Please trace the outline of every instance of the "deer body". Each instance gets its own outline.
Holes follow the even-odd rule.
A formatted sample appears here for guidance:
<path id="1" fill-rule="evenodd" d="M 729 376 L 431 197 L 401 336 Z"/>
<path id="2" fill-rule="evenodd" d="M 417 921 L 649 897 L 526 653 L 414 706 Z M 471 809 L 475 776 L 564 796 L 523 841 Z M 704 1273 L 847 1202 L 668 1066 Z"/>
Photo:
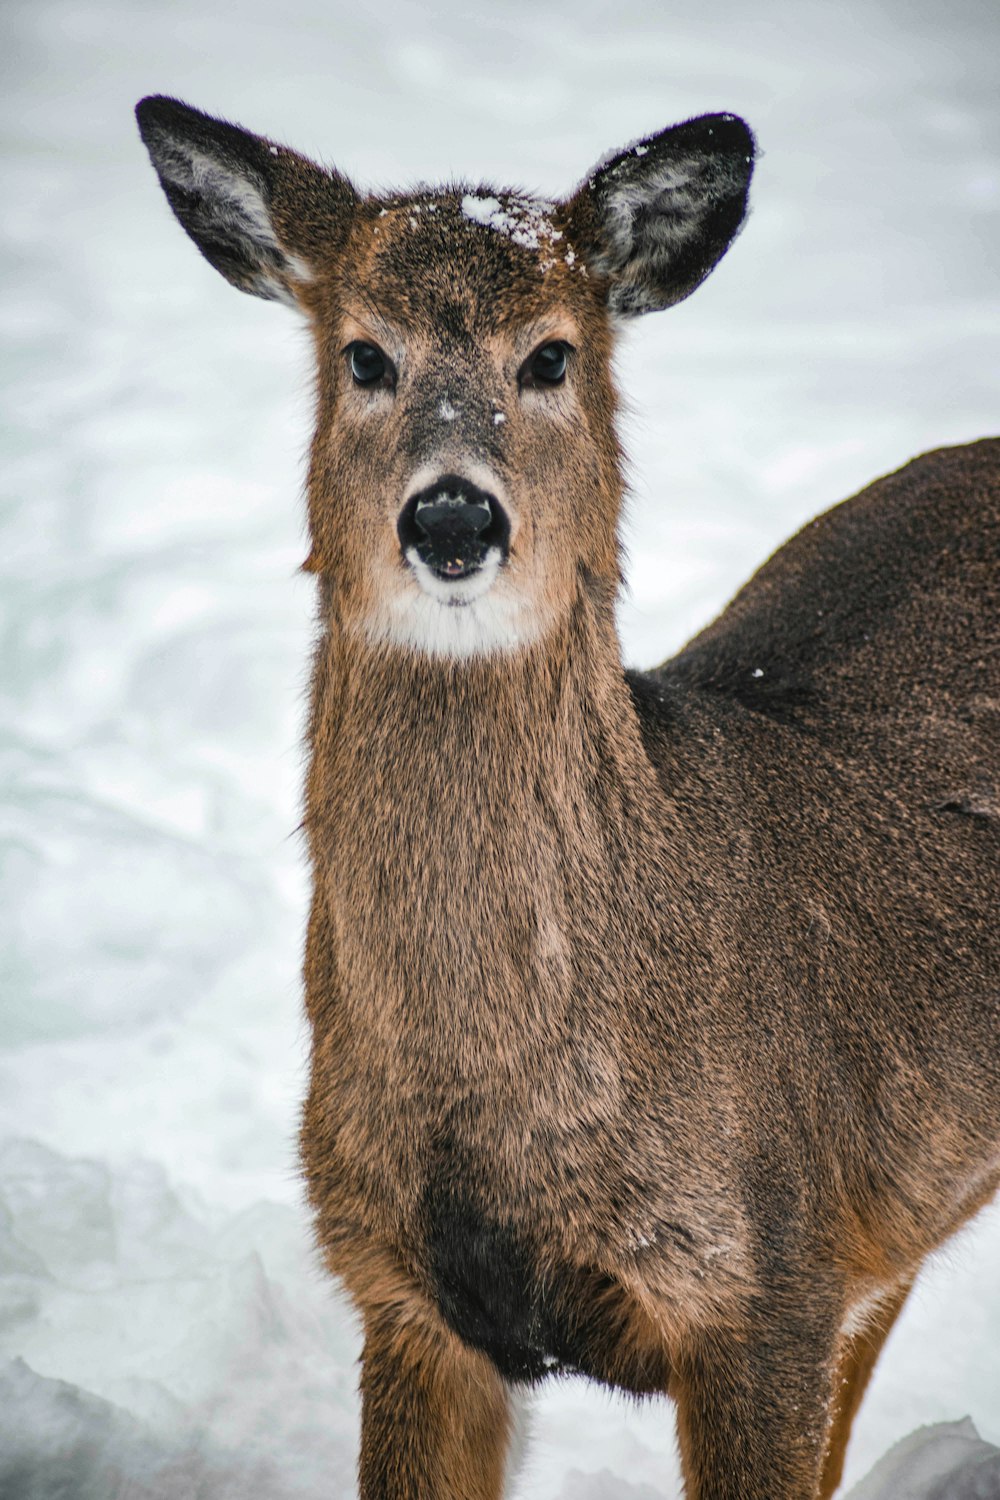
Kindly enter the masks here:
<path id="1" fill-rule="evenodd" d="M 689 1500 L 821 1500 L 836 1488 L 852 1419 L 880 1346 L 924 1257 L 990 1197 L 1000 1179 L 1000 940 L 998 934 L 1000 695 L 1000 442 L 930 454 L 813 523 L 768 563 L 713 626 L 657 672 L 624 673 L 614 621 L 620 476 L 609 365 L 611 322 L 686 296 L 725 250 L 744 212 L 750 135 L 729 116 L 690 122 L 616 157 L 562 206 L 463 188 L 361 201 L 343 178 L 171 101 L 149 100 L 139 122 L 175 211 L 209 258 L 238 286 L 299 303 L 316 331 L 320 409 L 310 477 L 311 568 L 321 589 L 305 820 L 315 881 L 305 971 L 314 1054 L 301 1145 L 320 1246 L 364 1316 L 361 1500 L 499 1500 L 514 1387 L 563 1370 L 675 1400 Z"/>

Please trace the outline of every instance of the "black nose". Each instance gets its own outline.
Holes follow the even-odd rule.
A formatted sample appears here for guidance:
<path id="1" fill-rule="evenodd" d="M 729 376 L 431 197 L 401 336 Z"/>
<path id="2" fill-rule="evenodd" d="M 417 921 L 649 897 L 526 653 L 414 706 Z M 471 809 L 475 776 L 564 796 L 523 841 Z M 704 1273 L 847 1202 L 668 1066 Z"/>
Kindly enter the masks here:
<path id="1" fill-rule="evenodd" d="M 453 537 L 456 544 L 468 544 L 471 538 L 476 538 L 492 523 L 492 510 L 488 501 L 470 500 L 449 494 L 441 494 L 434 498 L 418 500 L 412 519 L 418 529 L 437 545 L 448 544 Z"/>
<path id="2" fill-rule="evenodd" d="M 404 557 L 415 549 L 417 557 L 441 577 L 453 579 L 467 576 L 479 569 L 491 548 L 498 548 L 502 560 L 507 556 L 510 528 L 505 512 L 496 497 L 458 476 L 447 475 L 428 488 L 412 496 L 400 516 L 397 529 Z"/>

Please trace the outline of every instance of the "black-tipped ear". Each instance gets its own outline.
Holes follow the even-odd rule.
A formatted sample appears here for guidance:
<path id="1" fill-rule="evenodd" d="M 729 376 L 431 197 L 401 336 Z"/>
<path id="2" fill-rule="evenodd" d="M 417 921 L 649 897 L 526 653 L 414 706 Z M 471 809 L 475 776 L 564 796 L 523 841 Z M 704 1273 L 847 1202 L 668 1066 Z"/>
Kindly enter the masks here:
<path id="1" fill-rule="evenodd" d="M 237 288 L 256 295 L 297 305 L 296 286 L 312 280 L 315 258 L 334 249 L 348 229 L 356 194 L 347 180 L 266 139 L 161 95 L 144 98 L 135 109 L 140 132 L 175 216 L 211 264 Z"/>
<path id="2" fill-rule="evenodd" d="M 618 316 L 628 317 L 663 308 L 686 297 L 704 280 L 728 248 L 745 217 L 754 156 L 754 137 L 745 123 L 734 115 L 707 115 L 673 127 L 630 146 L 598 166 L 565 207 L 570 231 L 592 268 L 608 280 L 608 308 Z"/>

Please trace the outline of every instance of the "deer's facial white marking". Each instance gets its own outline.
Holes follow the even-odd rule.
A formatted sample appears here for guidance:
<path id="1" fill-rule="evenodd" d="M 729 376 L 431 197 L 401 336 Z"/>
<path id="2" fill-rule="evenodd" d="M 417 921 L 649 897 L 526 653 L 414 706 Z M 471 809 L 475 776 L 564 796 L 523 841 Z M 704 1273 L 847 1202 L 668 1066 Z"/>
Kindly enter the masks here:
<path id="1" fill-rule="evenodd" d="M 424 592 L 449 608 L 464 608 L 485 595 L 496 581 L 502 562 L 500 550 L 494 547 L 489 550 L 478 572 L 466 578 L 442 579 L 421 560 L 415 548 L 409 548 L 405 554 L 406 560 L 413 569 L 418 583 Z"/>
<path id="2" fill-rule="evenodd" d="M 437 657 L 459 659 L 517 650 L 536 640 L 548 623 L 548 614 L 508 564 L 508 556 L 500 546 L 490 546 L 475 573 L 453 578 L 443 577 L 421 558 L 415 545 L 404 549 L 405 570 L 378 590 L 376 610 L 368 616 L 364 630 L 370 639 L 386 640 Z M 459 475 L 502 507 L 515 536 L 518 528 L 505 486 L 495 471 L 473 460 L 459 464 Z M 418 496 L 431 490 L 447 472 L 455 473 L 455 465 L 439 462 L 423 465 L 414 473 L 404 493 L 403 510 Z"/>
<path id="3" fill-rule="evenodd" d="M 362 624 L 363 633 L 374 643 L 389 642 L 433 657 L 457 660 L 520 650 L 538 639 L 549 625 L 548 611 L 506 579 L 500 579 L 499 554 L 488 556 L 481 571 L 469 578 L 450 581 L 438 579 L 416 556 L 409 564 L 410 575 L 401 587 L 384 590 Z"/>

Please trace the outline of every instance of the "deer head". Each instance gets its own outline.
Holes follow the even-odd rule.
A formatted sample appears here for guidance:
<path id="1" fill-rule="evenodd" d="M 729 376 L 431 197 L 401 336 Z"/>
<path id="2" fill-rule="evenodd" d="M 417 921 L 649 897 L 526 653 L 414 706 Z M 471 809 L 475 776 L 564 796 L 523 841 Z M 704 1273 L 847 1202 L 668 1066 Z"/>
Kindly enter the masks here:
<path id="1" fill-rule="evenodd" d="M 728 114 L 701 117 L 649 137 L 605 159 L 567 199 L 551 202 L 514 190 L 460 184 L 366 197 L 338 172 L 315 165 L 288 149 L 170 99 L 153 96 L 138 106 L 139 127 L 172 209 L 207 259 L 240 290 L 289 303 L 307 315 L 315 338 L 319 400 L 308 480 L 312 548 L 306 567 L 327 579 L 329 608 L 341 627 L 372 641 L 451 658 L 511 651 L 540 638 L 566 616 L 583 587 L 609 609 L 618 584 L 617 528 L 622 490 L 611 359 L 616 326 L 624 319 L 670 305 L 694 290 L 724 254 L 745 217 L 754 141 L 744 122 Z"/>

